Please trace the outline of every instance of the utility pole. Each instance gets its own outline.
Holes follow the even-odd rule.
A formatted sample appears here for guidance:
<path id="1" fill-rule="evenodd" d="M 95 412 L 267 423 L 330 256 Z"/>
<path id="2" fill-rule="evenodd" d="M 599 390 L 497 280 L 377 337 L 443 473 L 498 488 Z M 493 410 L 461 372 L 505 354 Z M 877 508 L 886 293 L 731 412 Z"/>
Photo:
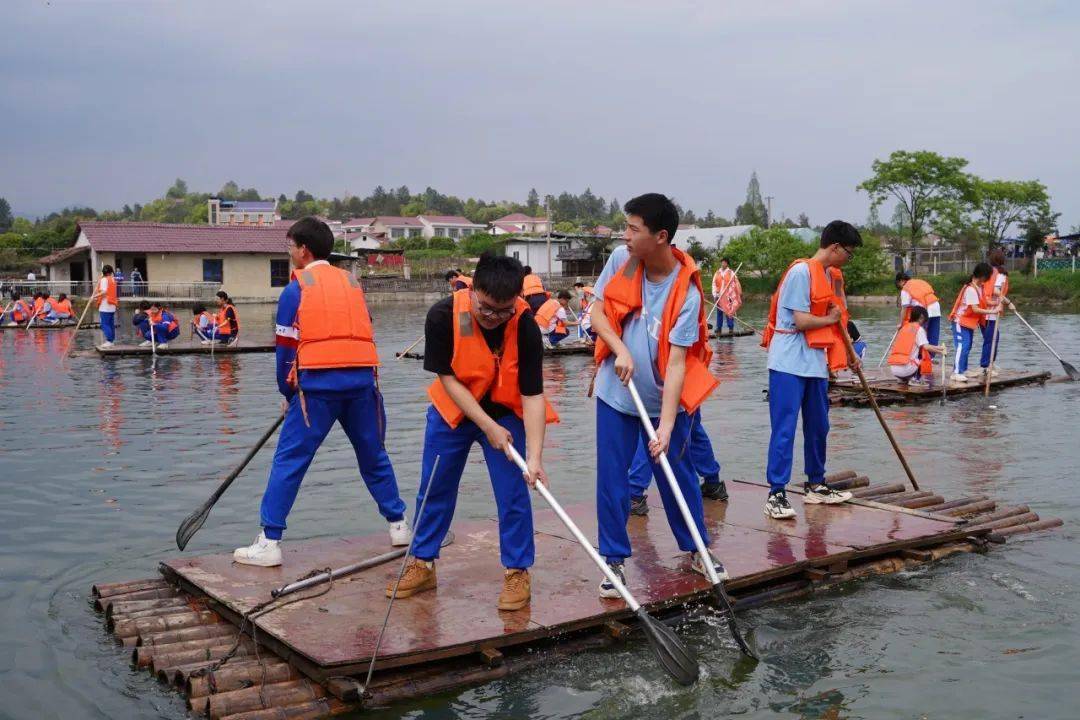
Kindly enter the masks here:
<path id="1" fill-rule="evenodd" d="M 552 275 L 551 241 L 552 224 L 552 218 L 550 208 L 545 204 L 545 211 L 548 216 L 548 223 L 546 243 L 547 255 L 547 278 L 550 286 Z"/>
<path id="2" fill-rule="evenodd" d="M 771 203 L 774 197 L 775 196 L 767 196 L 765 197 L 767 205 L 766 229 L 768 229 L 771 225 L 772 218 Z"/>

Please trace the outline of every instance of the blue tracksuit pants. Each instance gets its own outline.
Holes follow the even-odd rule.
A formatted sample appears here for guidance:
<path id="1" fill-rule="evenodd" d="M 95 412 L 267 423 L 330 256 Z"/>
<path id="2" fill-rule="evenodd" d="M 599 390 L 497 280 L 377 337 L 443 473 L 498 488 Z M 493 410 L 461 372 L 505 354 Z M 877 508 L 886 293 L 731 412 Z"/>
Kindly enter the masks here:
<path id="1" fill-rule="evenodd" d="M 626 527 L 629 516 L 631 492 L 628 474 L 639 445 L 648 439 L 638 417 L 619 412 L 598 398 L 597 403 L 597 465 L 598 469 L 597 500 L 599 553 L 612 563 L 621 563 L 633 553 Z M 690 416 L 681 411 L 677 416 L 671 436 L 668 458 L 678 484 L 705 544 L 711 542 L 703 519 L 703 501 L 690 450 Z M 683 519 L 661 466 L 649 461 L 660 493 L 669 525 L 680 549 L 688 552 L 696 549 L 691 533 Z M 658 424 L 658 419 L 653 418 L 653 425 Z"/>
<path id="2" fill-rule="evenodd" d="M 153 325 L 154 337 L 154 341 L 158 343 L 167 342 L 175 339 L 180 335 L 180 330 L 179 326 L 168 332 L 166 323 L 157 323 Z M 151 340 L 150 329 L 150 324 L 147 319 L 137 325 L 139 331 L 145 340 Z"/>
<path id="3" fill-rule="evenodd" d="M 499 523 L 501 565 L 507 568 L 526 569 L 534 564 L 535 553 L 532 510 L 528 487 L 519 469 L 506 455 L 490 446 L 482 429 L 466 418 L 455 428 L 451 428 L 433 406 L 429 406 L 427 414 L 420 485 L 415 507 L 416 513 L 427 498 L 423 517 L 414 518 L 414 539 L 413 555 L 423 561 L 438 558 L 440 546 L 449 529 L 454 515 L 460 482 L 472 445 L 479 441 L 494 493 Z M 498 419 L 497 423 L 511 432 L 514 447 L 524 456 L 526 452 L 524 422 L 513 414 Z"/>
<path id="4" fill-rule="evenodd" d="M 716 458 L 711 441 L 701 422 L 700 410 L 690 417 L 691 424 L 689 454 L 696 473 L 707 484 L 715 484 L 720 482 L 719 475 L 722 468 Z M 629 475 L 630 481 L 631 496 L 636 498 L 644 495 L 653 478 L 652 466 L 645 441 L 641 440 L 635 453 Z"/>
<path id="5" fill-rule="evenodd" d="M 928 343 L 932 345 L 939 345 L 941 326 L 941 316 L 937 317 L 930 317 L 925 327 Z"/>
<path id="6" fill-rule="evenodd" d="M 829 421 L 828 379 L 801 376 L 774 370 L 769 370 L 769 407 L 771 431 L 769 443 L 766 473 L 771 493 L 785 490 L 792 473 L 794 439 L 798 419 L 801 411 L 804 443 L 804 469 L 809 484 L 824 483 L 827 439 L 830 426 Z"/>
<path id="7" fill-rule="evenodd" d="M 548 340 L 551 345 L 554 346 L 569 336 L 569 333 L 564 333 L 552 332 L 548 334 Z"/>
<path id="8" fill-rule="evenodd" d="M 371 385 L 358 391 L 346 393 L 327 393 L 305 392 L 305 402 L 310 426 L 306 425 L 298 395 L 291 399 L 281 430 L 260 512 L 262 527 L 267 538 L 280 539 L 286 526 L 286 519 L 296 498 L 301 483 L 319 447 L 335 422 L 339 422 L 354 448 L 361 476 L 378 506 L 380 514 L 389 522 L 403 520 L 406 507 L 399 495 L 395 474 L 384 445 L 385 416 L 381 396 L 373 381 Z"/>
<path id="9" fill-rule="evenodd" d="M 717 321 L 716 330 L 718 334 L 722 329 L 726 319 L 727 326 L 729 330 L 733 330 L 735 322 L 734 316 L 728 316 L 723 312 L 717 308 Z"/>
<path id="10" fill-rule="evenodd" d="M 968 367 L 969 355 L 972 347 L 974 335 L 974 330 L 962 326 L 958 323 L 953 322 L 954 344 L 956 349 L 954 365 L 954 372 L 960 374 L 965 373 Z"/>
<path id="11" fill-rule="evenodd" d="M 993 359 L 996 361 L 997 352 L 1000 348 L 1001 344 L 1001 339 L 999 335 L 997 347 L 993 348 L 993 339 L 998 320 L 988 320 L 985 326 L 982 327 L 982 346 L 980 362 L 980 367 L 984 368 L 988 368 L 991 362 L 991 353 L 993 349 Z"/>
<path id="12" fill-rule="evenodd" d="M 106 341 L 111 342 L 115 342 L 115 312 L 99 312 L 99 319 L 103 335 Z"/>

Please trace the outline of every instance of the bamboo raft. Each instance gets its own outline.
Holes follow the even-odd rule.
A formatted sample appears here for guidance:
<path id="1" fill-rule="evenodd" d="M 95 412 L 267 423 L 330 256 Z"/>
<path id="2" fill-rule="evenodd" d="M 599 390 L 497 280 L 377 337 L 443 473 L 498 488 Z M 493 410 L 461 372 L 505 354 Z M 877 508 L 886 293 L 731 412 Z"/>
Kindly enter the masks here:
<path id="1" fill-rule="evenodd" d="M 939 378 L 934 378 L 929 385 L 915 386 L 906 386 L 893 379 L 881 379 L 867 378 L 879 405 L 932 401 L 942 397 L 942 387 Z M 830 380 L 829 398 L 831 406 L 869 406 L 869 401 L 857 377 L 852 379 Z M 994 391 L 1009 387 L 1030 384 L 1043 384 L 1052 377 L 1049 371 L 1023 371 L 1001 370 L 999 376 L 991 379 L 990 389 Z M 984 383 L 982 379 L 971 378 L 965 383 L 947 383 L 946 397 L 984 392 Z"/>
<path id="2" fill-rule="evenodd" d="M 0 330 L 17 330 L 21 329 L 38 330 L 56 330 L 73 328 L 78 324 L 74 321 L 49 324 L 36 321 L 27 328 L 26 323 L 14 324 L 10 323 L 0 324 Z M 92 322 L 84 322 L 79 330 L 95 329 L 100 328 L 100 323 L 96 321 Z"/>
<path id="3" fill-rule="evenodd" d="M 719 335 L 715 329 L 711 329 L 709 333 L 709 339 L 734 338 L 757 335 L 754 331 L 749 329 L 742 328 L 731 332 L 725 332 Z"/>
<path id="4" fill-rule="evenodd" d="M 594 352 L 594 345 L 580 340 L 564 341 L 552 347 L 547 347 L 544 351 L 545 357 L 552 357 L 572 355 L 592 355 Z M 398 357 L 409 359 L 416 359 L 420 360 L 424 359 L 424 352 L 411 351 L 398 355 Z"/>
<path id="5" fill-rule="evenodd" d="M 156 355 L 172 355 L 195 354 L 210 355 L 246 353 L 262 353 L 273 352 L 275 348 L 275 342 L 264 342 L 241 339 L 234 344 L 202 345 L 199 341 L 177 340 L 169 342 L 167 347 L 163 349 L 159 346 L 156 351 Z M 110 347 L 95 346 L 96 351 L 101 357 L 147 356 L 155 354 L 151 346 L 118 343 Z"/>
<path id="6" fill-rule="evenodd" d="M 130 655 L 133 668 L 150 670 L 162 683 L 178 688 L 194 712 L 218 720 L 315 719 L 416 698 L 490 681 L 569 655 L 625 642 L 636 634 L 633 617 L 622 601 L 596 597 L 597 571 L 550 511 L 535 512 L 537 554 L 531 606 L 515 612 L 497 612 L 494 602 L 502 583 L 495 521 L 459 523 L 456 543 L 445 548 L 439 563 L 440 587 L 396 602 L 371 685 L 362 686 L 386 606 L 384 588 L 399 566 L 395 562 L 307 590 L 299 601 L 287 596 L 237 632 L 246 613 L 272 599 L 269 591 L 315 568 L 336 567 L 385 552 L 385 536 L 288 543 L 281 568 L 257 568 L 233 564 L 231 554 L 169 559 L 159 566 L 162 577 L 92 587 L 93 602 L 110 632 Z M 732 577 L 725 583 L 738 610 L 799 597 L 866 576 L 891 573 L 960 553 L 984 551 L 1012 536 L 1059 526 L 1060 519 L 1043 520 L 1025 505 L 1002 507 L 983 494 L 948 500 L 930 490 L 910 492 L 900 483 L 871 485 L 868 478 L 847 470 L 827 478 L 834 486 L 851 490 L 857 497 L 847 504 L 804 506 L 797 488 L 788 491 L 799 518 L 795 522 L 770 520 L 760 512 L 766 486 L 742 481 L 729 482 L 730 502 L 706 501 L 706 519 L 717 554 L 725 560 Z M 710 612 L 708 581 L 689 571 L 686 556 L 677 549 L 661 512 L 631 518 L 628 524 L 636 554 L 626 562 L 630 589 L 651 610 L 671 623 L 689 613 Z M 596 536 L 595 510 L 590 504 L 568 508 L 588 537 Z M 232 659 L 214 667 L 232 649 Z"/>

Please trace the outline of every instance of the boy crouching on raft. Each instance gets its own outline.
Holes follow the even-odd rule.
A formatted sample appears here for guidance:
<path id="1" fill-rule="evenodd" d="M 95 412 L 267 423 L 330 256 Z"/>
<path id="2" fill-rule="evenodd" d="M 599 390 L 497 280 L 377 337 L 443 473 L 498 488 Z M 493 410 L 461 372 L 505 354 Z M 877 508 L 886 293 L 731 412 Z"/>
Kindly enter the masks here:
<path id="1" fill-rule="evenodd" d="M 699 270 L 692 258 L 670 245 L 678 224 L 678 212 L 670 198 L 652 192 L 635 198 L 624 205 L 626 216 L 625 244 L 613 250 L 596 285 L 592 321 L 598 337 L 596 345 L 597 445 L 598 460 L 597 491 L 599 550 L 615 575 L 625 582 L 624 562 L 632 553 L 626 526 L 631 504 L 630 470 L 639 442 L 646 443 L 669 525 L 681 550 L 691 554 L 691 570 L 706 575 L 705 562 L 712 562 L 720 579 L 727 578 L 723 566 L 714 558 L 699 558 L 691 532 L 682 516 L 657 458 L 665 452 L 695 524 L 706 546 L 710 542 L 703 516 L 703 499 L 689 449 L 692 416 L 719 383 L 707 370 L 711 358 Z M 656 430 L 657 442 L 649 442 L 627 384 L 632 378 Z M 619 598 L 617 589 L 605 578 L 598 587 L 601 598 Z"/>
<path id="2" fill-rule="evenodd" d="M 853 226 L 843 221 L 832 221 L 822 231 L 819 248 L 811 258 L 796 260 L 785 272 L 771 300 L 768 322 L 760 344 L 768 350 L 770 433 L 766 473 L 770 489 L 763 510 L 767 517 L 778 519 L 794 518 L 796 514 L 786 496 L 786 488 L 791 478 L 795 429 L 801 412 L 804 439 L 805 489 L 804 502 L 832 504 L 848 501 L 851 493 L 832 489 L 825 483 L 826 447 L 829 428 L 828 374 L 849 367 L 858 368 L 859 358 L 848 357 L 841 328 L 847 321 L 842 289 L 843 283 L 841 268 L 862 244 L 861 236 Z"/>
<path id="3" fill-rule="evenodd" d="M 544 397 L 542 372 L 543 350 L 540 329 L 521 294 L 524 272 L 517 259 L 484 253 L 475 269 L 471 288 L 460 289 L 430 308 L 425 323 L 425 369 L 438 375 L 427 390 L 432 403 L 427 412 L 420 486 L 416 502 L 415 541 L 411 558 L 396 590 L 399 598 L 437 587 L 435 563 L 453 516 L 461 478 L 472 444 L 480 443 L 494 492 L 498 515 L 501 561 L 505 569 L 503 587 L 498 599 L 498 610 L 517 610 L 530 604 L 531 582 L 528 570 L 534 563 L 533 519 L 528 485 L 505 450 L 511 444 L 528 459 L 529 485 L 548 481 L 541 463 L 546 424 L 559 419 Z M 394 581 L 387 586 L 387 597 L 393 596 Z"/>
<path id="4" fill-rule="evenodd" d="M 889 353 L 888 360 L 891 372 L 903 385 L 916 384 L 925 384 L 921 377 L 932 375 L 931 354 L 945 354 L 944 346 L 930 344 L 926 329 L 930 319 L 926 308 L 917 306 L 911 308 L 907 319 L 898 331 Z"/>

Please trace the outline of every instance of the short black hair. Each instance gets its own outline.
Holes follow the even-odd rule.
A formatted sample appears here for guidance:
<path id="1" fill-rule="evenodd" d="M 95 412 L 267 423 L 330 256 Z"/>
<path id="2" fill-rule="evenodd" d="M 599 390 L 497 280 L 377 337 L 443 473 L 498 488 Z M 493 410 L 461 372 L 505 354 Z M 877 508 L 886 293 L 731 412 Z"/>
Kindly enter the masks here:
<path id="1" fill-rule="evenodd" d="M 36 299 L 42 297 L 42 293 L 39 291 L 35 291 L 33 294 L 33 298 Z"/>
<path id="2" fill-rule="evenodd" d="M 447 271 L 444 276 L 445 281 L 449 281 L 459 276 L 459 272 L 453 269 Z"/>
<path id="3" fill-rule="evenodd" d="M 840 244 L 842 247 L 849 248 L 859 247 L 863 245 L 863 241 L 859 232 L 855 227 L 846 221 L 839 220 L 835 220 L 826 225 L 822 232 L 820 240 L 820 248 L 826 248 L 834 244 Z"/>
<path id="4" fill-rule="evenodd" d="M 61 301 L 65 300 L 68 297 L 66 293 L 60 293 L 57 300 Z"/>
<path id="5" fill-rule="evenodd" d="M 583 282 L 579 281 L 575 282 L 573 286 L 576 288 L 582 288 L 586 285 Z"/>
<path id="6" fill-rule="evenodd" d="M 110 265 L 107 264 L 102 266 L 101 271 L 102 275 L 110 275 L 114 273 L 114 268 Z"/>
<path id="7" fill-rule="evenodd" d="M 504 302 L 521 294 L 524 276 L 524 269 L 518 259 L 508 256 L 497 255 L 489 251 L 485 251 L 480 257 L 473 274 L 473 289 L 483 292 L 497 302 Z"/>
<path id="8" fill-rule="evenodd" d="M 526 265 L 522 267 L 523 274 L 527 275 L 532 273 L 533 272 L 531 266 L 527 265 Z"/>
<path id="9" fill-rule="evenodd" d="M 720 258 L 721 262 L 725 262 L 729 264 L 730 266 L 730 261 L 729 257 L 725 256 L 724 256 Z"/>
<path id="10" fill-rule="evenodd" d="M 204 304 L 198 303 L 193 306 L 192 311 L 193 315 L 198 315 L 202 313 L 206 312 L 206 308 Z"/>
<path id="11" fill-rule="evenodd" d="M 231 303 L 231 299 L 225 291 L 221 290 L 216 293 L 216 297 L 217 297 Z"/>
<path id="12" fill-rule="evenodd" d="M 914 322 L 919 322 L 929 318 L 928 312 L 926 308 L 921 306 L 915 306 L 911 308 L 909 316 L 909 321 Z"/>
<path id="13" fill-rule="evenodd" d="M 139 302 L 139 310 L 144 311 L 149 310 L 152 304 L 148 301 L 144 300 Z"/>
<path id="14" fill-rule="evenodd" d="M 21 299 L 21 294 L 16 291 L 12 291 L 11 294 L 11 299 L 13 302 Z"/>
<path id="15" fill-rule="evenodd" d="M 333 233 L 325 222 L 313 216 L 303 218 L 292 224 L 287 232 L 286 237 L 294 242 L 297 246 L 306 247 L 316 259 L 322 260 L 328 258 L 333 250 L 334 240 Z"/>
<path id="16" fill-rule="evenodd" d="M 847 328 L 848 334 L 853 342 L 859 340 L 861 336 L 861 334 L 853 321 L 849 320 L 847 323 Z"/>
<path id="17" fill-rule="evenodd" d="M 907 271 L 901 271 L 896 273 L 894 282 L 898 285 L 911 279 L 911 274 Z"/>
<path id="18" fill-rule="evenodd" d="M 50 298 L 50 293 L 46 291 L 42 293 L 42 298 L 47 300 L 48 299 Z"/>
<path id="19" fill-rule="evenodd" d="M 560 299 L 570 300 L 572 297 L 571 293 L 567 290 L 564 289 L 557 292 L 557 298 Z"/>
<path id="20" fill-rule="evenodd" d="M 679 222 L 679 213 L 674 203 L 665 195 L 658 193 L 647 193 L 636 197 L 626 202 L 623 209 L 626 215 L 634 215 L 639 216 L 652 233 L 657 234 L 663 230 L 667 231 L 669 244 L 673 241 Z"/>
<path id="21" fill-rule="evenodd" d="M 972 271 L 971 277 L 979 279 L 983 281 L 989 280 L 993 273 L 993 269 L 989 263 L 985 262 L 981 262 L 976 264 Z"/>

